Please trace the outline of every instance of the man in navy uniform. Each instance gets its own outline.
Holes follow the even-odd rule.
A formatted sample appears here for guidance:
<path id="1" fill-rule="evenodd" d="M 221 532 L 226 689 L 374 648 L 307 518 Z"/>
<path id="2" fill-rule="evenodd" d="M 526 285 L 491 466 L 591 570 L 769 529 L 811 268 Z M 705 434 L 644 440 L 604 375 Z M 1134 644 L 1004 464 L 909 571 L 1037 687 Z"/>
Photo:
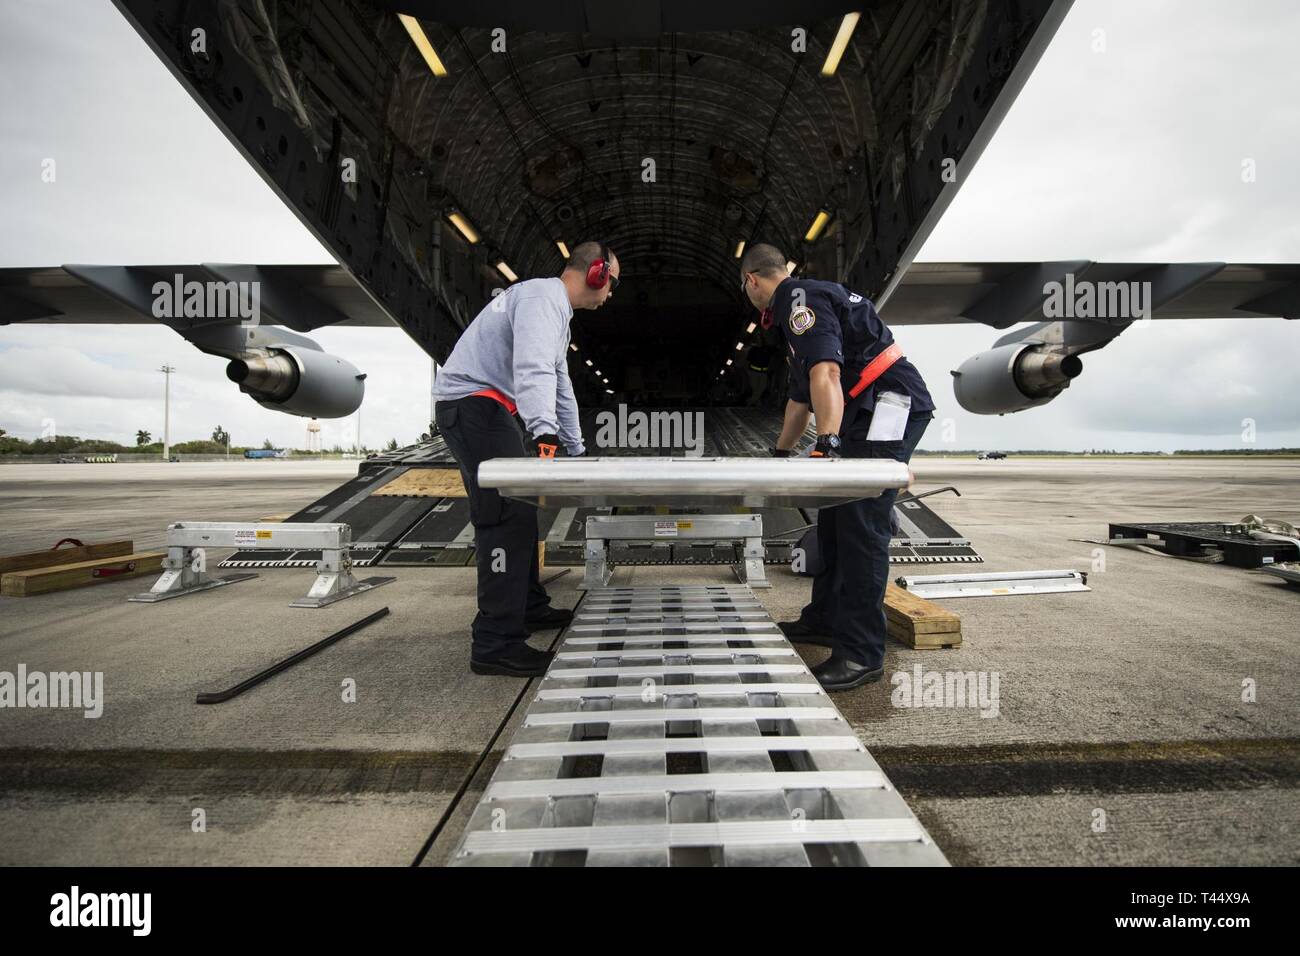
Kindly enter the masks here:
<path id="1" fill-rule="evenodd" d="M 904 357 L 870 301 L 837 283 L 790 278 L 784 254 L 774 246 L 759 243 L 746 250 L 741 262 L 742 286 L 751 304 L 782 331 L 789 367 L 789 394 L 782 431 L 772 452 L 778 457 L 790 456 L 814 414 L 818 430 L 813 458 L 857 458 L 886 457 L 907 463 L 933 415 L 934 405 L 918 370 Z M 830 647 L 832 655 L 812 671 L 827 691 L 847 690 L 881 678 L 887 630 L 883 604 L 889 573 L 889 550 L 895 490 L 879 496 L 819 510 L 817 529 L 822 568 L 814 578 L 811 600 L 797 620 L 779 624 L 790 640 Z"/>
<path id="2" fill-rule="evenodd" d="M 475 531 L 478 611 L 472 625 L 471 670 L 476 674 L 526 677 L 544 674 L 553 656 L 526 644 L 530 632 L 566 626 L 573 618 L 572 610 L 553 608 L 539 579 L 537 507 L 478 486 L 478 466 L 487 459 L 528 455 L 552 459 L 562 452 L 575 457 L 585 453 L 573 387 L 567 369 L 571 321 L 575 309 L 600 309 L 619 282 L 620 262 L 604 243 L 585 242 L 575 247 L 560 277 L 520 281 L 492 300 L 466 328 L 437 377 L 435 423 L 460 467 Z"/>

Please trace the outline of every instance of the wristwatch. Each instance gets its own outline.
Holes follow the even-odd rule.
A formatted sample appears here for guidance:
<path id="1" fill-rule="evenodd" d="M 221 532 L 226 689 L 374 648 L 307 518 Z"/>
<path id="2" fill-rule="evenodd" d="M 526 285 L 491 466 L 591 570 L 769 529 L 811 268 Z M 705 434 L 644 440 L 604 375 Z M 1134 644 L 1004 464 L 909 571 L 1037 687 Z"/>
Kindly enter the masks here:
<path id="1" fill-rule="evenodd" d="M 839 436 L 834 434 L 824 434 L 817 437 L 816 444 L 811 454 L 812 457 L 840 457 L 841 442 Z"/>

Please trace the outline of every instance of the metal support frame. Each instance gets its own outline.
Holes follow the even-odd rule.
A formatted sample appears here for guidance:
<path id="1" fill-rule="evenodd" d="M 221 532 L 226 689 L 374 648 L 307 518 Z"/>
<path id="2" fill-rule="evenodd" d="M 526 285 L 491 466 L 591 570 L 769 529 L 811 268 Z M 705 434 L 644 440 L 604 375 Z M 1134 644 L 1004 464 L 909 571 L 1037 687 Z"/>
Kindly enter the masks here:
<path id="1" fill-rule="evenodd" d="M 150 591 L 134 595 L 127 600 L 139 603 L 152 603 L 212 589 L 256 577 L 253 573 L 213 577 L 206 572 L 206 548 L 219 548 L 295 550 L 319 550 L 322 556 L 316 563 L 317 576 L 306 596 L 291 603 L 291 607 L 318 608 L 392 582 L 395 577 L 373 577 L 359 580 L 352 575 L 351 530 L 347 524 L 283 523 L 177 522 L 167 528 L 167 556 L 163 562 L 164 572 Z"/>
<path id="2" fill-rule="evenodd" d="M 743 561 L 731 566 L 739 581 L 753 588 L 772 587 L 765 574 L 762 519 L 760 514 L 739 514 L 734 515 L 596 515 L 587 517 L 585 551 L 585 576 L 579 587 L 584 590 L 607 587 L 613 572 L 609 564 L 608 543 L 615 540 L 666 541 L 693 540 L 744 540 Z"/>

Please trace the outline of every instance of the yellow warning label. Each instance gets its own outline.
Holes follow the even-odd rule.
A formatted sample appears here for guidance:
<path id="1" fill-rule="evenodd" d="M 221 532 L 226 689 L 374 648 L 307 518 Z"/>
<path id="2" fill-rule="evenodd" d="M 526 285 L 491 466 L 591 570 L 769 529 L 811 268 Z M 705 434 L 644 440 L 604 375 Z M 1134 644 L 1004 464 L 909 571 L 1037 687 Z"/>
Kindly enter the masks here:
<path id="1" fill-rule="evenodd" d="M 256 539 L 271 539 L 273 534 L 270 530 L 256 530 Z"/>
<path id="2" fill-rule="evenodd" d="M 689 521 L 677 521 L 677 529 L 691 529 L 693 526 L 693 522 Z"/>

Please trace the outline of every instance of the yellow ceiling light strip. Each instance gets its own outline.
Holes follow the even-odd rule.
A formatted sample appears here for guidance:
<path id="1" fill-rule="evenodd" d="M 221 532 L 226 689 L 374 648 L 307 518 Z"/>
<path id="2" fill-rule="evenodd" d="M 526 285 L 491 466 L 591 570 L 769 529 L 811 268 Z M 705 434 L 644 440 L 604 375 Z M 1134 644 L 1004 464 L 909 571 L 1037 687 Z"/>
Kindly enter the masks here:
<path id="1" fill-rule="evenodd" d="M 821 70 L 823 76 L 829 77 L 834 75 L 846 50 L 860 16 L 860 12 L 853 12 L 845 15 L 843 19 Z"/>
<path id="2" fill-rule="evenodd" d="M 815 241 L 822 233 L 830 219 L 830 213 L 823 209 L 818 212 L 804 237 L 804 241 L 809 242 Z"/>
<path id="3" fill-rule="evenodd" d="M 436 52 L 420 24 L 416 18 L 405 14 L 397 14 L 400 20 L 435 77 L 444 77 L 448 75 L 448 71 Z"/>
<path id="4" fill-rule="evenodd" d="M 476 244 L 480 238 L 478 233 L 464 216 L 458 212 L 452 212 L 447 215 L 448 220 L 452 223 L 466 240 L 471 244 Z"/>

